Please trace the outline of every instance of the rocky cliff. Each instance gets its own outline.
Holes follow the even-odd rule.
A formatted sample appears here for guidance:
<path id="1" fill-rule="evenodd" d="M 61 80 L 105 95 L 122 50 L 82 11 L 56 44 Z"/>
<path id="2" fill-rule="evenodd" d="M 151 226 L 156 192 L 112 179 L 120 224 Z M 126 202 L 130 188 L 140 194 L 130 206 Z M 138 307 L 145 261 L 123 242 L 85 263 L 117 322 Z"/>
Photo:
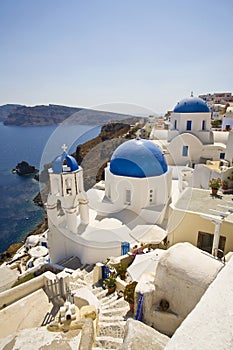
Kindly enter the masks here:
<path id="1" fill-rule="evenodd" d="M 99 125 L 104 125 L 110 121 L 114 121 L 126 119 L 126 122 L 134 123 L 139 119 L 135 116 L 131 121 L 131 116 L 115 113 L 99 111 L 92 110 L 81 108 L 77 108 L 50 104 L 49 106 L 44 105 L 40 105 L 32 107 L 21 106 L 15 109 L 8 114 L 4 121 L 4 125 L 29 126 L 56 125 L 64 122 L 67 124 Z"/>
<path id="2" fill-rule="evenodd" d="M 5 121 L 10 113 L 14 111 L 16 109 L 22 105 L 14 104 L 8 104 L 0 106 L 0 122 L 3 121 Z"/>

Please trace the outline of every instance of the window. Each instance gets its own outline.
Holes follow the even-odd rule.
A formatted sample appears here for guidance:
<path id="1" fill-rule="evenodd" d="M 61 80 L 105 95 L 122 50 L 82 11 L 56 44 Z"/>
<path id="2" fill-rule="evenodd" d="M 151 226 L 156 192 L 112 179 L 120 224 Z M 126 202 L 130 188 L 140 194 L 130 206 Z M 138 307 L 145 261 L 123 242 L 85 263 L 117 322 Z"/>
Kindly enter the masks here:
<path id="1" fill-rule="evenodd" d="M 130 190 L 126 190 L 126 201 L 125 199 L 126 204 L 131 204 L 131 191 Z"/>
<path id="2" fill-rule="evenodd" d="M 186 125 L 186 129 L 187 131 L 191 131 L 192 127 L 192 121 L 190 120 L 188 120 Z"/>
<path id="3" fill-rule="evenodd" d="M 202 122 L 202 130 L 206 130 L 206 121 L 204 119 Z"/>
<path id="4" fill-rule="evenodd" d="M 220 155 L 220 159 L 224 159 L 225 157 L 225 153 L 221 152 Z"/>
<path id="5" fill-rule="evenodd" d="M 65 180 L 66 192 L 67 195 L 72 195 L 72 183 L 70 178 L 69 178 Z"/>
<path id="6" fill-rule="evenodd" d="M 177 129 L 177 120 L 175 120 L 174 123 L 174 129 Z"/>
<path id="7" fill-rule="evenodd" d="M 203 250 L 209 253 L 212 253 L 212 248 L 214 235 L 204 232 L 199 231 L 198 233 L 198 237 L 197 246 L 198 248 Z M 220 236 L 219 243 L 219 250 L 221 250 L 224 252 L 226 240 L 226 237 Z M 221 252 L 217 253 L 219 254 L 220 253 L 221 255 Z"/>
<path id="8" fill-rule="evenodd" d="M 188 146 L 183 146 L 183 150 L 182 155 L 186 157 L 188 156 Z"/>
<path id="9" fill-rule="evenodd" d="M 152 205 L 154 202 L 154 196 L 152 188 L 149 192 L 149 205 Z"/>

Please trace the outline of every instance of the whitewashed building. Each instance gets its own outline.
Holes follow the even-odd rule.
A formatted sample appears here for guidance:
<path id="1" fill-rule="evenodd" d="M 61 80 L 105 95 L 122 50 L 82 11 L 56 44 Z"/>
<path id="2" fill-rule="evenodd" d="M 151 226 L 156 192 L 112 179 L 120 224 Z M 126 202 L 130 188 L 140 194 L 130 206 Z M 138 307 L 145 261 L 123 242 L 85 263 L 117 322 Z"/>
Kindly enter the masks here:
<path id="1" fill-rule="evenodd" d="M 113 154 L 109 165 L 105 170 L 105 183 L 98 184 L 86 193 L 83 186 L 83 171 L 74 158 L 69 155 L 64 151 L 62 155 L 57 157 L 49 170 L 50 184 L 50 192 L 48 197 L 47 208 L 49 229 L 48 238 L 48 245 L 51 261 L 56 263 L 70 256 L 78 256 L 83 263 L 93 263 L 104 260 L 110 256 L 118 256 L 125 252 L 121 249 L 126 245 L 134 245 L 144 241 L 160 243 L 166 236 L 166 230 L 161 236 L 161 228 L 156 225 L 161 225 L 164 219 L 167 208 L 171 198 L 171 170 L 167 165 L 163 152 L 151 140 L 135 139 L 126 142 L 118 147 Z"/>

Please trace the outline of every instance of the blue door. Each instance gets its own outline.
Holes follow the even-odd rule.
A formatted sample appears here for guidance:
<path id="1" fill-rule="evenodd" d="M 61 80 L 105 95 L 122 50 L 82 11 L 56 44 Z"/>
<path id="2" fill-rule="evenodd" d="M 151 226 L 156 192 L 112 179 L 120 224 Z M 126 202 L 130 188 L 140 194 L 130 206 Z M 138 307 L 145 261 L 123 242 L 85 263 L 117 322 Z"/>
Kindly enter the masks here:
<path id="1" fill-rule="evenodd" d="M 121 254 L 123 255 L 127 254 L 130 250 L 130 243 L 128 242 L 122 242 L 121 245 Z"/>

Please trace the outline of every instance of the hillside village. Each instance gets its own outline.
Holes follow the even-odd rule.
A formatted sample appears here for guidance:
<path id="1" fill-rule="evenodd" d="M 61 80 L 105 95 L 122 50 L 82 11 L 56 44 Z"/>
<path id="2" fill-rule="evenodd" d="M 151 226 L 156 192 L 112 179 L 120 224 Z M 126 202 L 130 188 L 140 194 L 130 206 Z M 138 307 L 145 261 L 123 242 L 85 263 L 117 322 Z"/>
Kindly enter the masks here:
<path id="1" fill-rule="evenodd" d="M 233 336 L 232 326 L 233 252 L 233 99 L 231 93 L 217 94 L 209 94 L 181 99 L 165 117 L 149 116 L 133 139 L 129 138 L 118 144 L 104 170 L 104 178 L 86 190 L 84 186 L 83 169 L 75 156 L 68 153 L 66 145 L 61 141 L 62 151 L 53 161 L 48 171 L 50 189 L 46 204 L 48 220 L 48 229 L 40 235 L 31 235 L 11 260 L 0 266 L 0 318 L 1 322 L 0 347 L 4 349 L 160 349 L 204 349 L 216 348 L 231 349 Z"/>

